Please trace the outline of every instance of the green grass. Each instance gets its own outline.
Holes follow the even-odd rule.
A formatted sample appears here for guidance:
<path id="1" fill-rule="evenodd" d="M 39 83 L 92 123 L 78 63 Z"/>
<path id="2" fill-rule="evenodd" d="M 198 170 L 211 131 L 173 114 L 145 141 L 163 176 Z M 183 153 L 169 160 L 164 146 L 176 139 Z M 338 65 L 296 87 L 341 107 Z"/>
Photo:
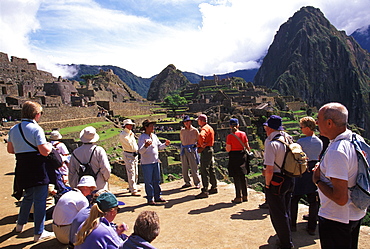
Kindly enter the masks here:
<path id="1" fill-rule="evenodd" d="M 111 124 L 110 122 L 102 121 L 104 122 L 99 122 L 82 125 L 70 127 L 68 127 L 60 129 L 60 133 L 63 135 L 71 133 L 79 132 L 83 129 L 89 126 L 92 126 L 97 129 L 101 128 L 105 126 L 110 126 Z"/>

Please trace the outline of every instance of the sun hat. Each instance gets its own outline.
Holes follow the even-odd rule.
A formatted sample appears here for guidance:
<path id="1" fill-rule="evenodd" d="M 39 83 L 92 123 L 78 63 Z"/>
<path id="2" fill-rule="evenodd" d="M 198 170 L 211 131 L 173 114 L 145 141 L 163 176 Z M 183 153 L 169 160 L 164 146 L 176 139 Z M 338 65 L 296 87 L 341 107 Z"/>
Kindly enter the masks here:
<path id="1" fill-rule="evenodd" d="M 87 175 L 86 176 L 82 176 L 77 186 L 78 187 L 86 186 L 87 187 L 95 187 L 95 188 L 97 187 L 93 176 Z"/>
<path id="2" fill-rule="evenodd" d="M 191 121 L 190 117 L 187 115 L 185 115 L 183 119 L 183 122 L 190 121 Z"/>
<path id="3" fill-rule="evenodd" d="M 125 205 L 125 203 L 117 200 L 114 194 L 107 192 L 102 194 L 97 197 L 96 202 L 97 203 L 100 210 L 104 212 L 110 211 L 108 210 L 110 209 L 116 207 L 119 205 Z"/>
<path id="4" fill-rule="evenodd" d="M 235 126 L 239 125 L 239 122 L 237 118 L 234 118 L 230 119 L 229 123 L 231 126 Z"/>
<path id="5" fill-rule="evenodd" d="M 58 132 L 60 131 L 55 130 L 51 132 L 50 135 L 50 140 L 58 140 L 62 138 L 62 135 Z"/>
<path id="6" fill-rule="evenodd" d="M 81 142 L 86 143 L 91 143 L 95 142 L 99 140 L 99 136 L 96 132 L 96 129 L 94 127 L 90 126 L 89 126 L 85 128 L 80 132 L 80 138 Z"/>
<path id="7" fill-rule="evenodd" d="M 198 116 L 197 120 L 202 120 L 206 122 L 207 122 L 208 119 L 206 115 L 204 114 L 202 114 Z"/>
<path id="8" fill-rule="evenodd" d="M 276 115 L 271 115 L 264 124 L 263 122 L 264 127 L 265 126 L 267 126 L 275 130 L 284 130 L 283 126 L 282 125 L 282 118 L 280 116 Z"/>
<path id="9" fill-rule="evenodd" d="M 125 119 L 123 122 L 123 127 L 125 127 L 125 125 L 135 125 L 135 123 L 130 119 Z"/>

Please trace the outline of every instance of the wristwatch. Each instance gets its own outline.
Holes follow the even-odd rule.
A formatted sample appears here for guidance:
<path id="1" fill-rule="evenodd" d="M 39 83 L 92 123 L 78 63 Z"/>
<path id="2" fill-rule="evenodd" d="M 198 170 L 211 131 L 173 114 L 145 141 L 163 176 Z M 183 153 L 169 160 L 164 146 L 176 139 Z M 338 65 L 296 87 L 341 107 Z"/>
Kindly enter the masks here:
<path id="1" fill-rule="evenodd" d="M 320 179 L 316 181 L 315 184 L 318 185 L 320 181 L 321 182 L 322 181 Z"/>

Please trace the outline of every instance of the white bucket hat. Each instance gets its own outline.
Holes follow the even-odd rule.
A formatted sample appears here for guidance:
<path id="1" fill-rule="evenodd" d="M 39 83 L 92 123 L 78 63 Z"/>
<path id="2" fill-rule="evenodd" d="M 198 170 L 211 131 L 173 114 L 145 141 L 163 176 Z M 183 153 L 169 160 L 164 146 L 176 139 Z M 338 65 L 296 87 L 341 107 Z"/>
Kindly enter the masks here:
<path id="1" fill-rule="evenodd" d="M 55 130 L 51 132 L 50 135 L 50 140 L 58 140 L 62 138 L 62 135 L 58 132 L 60 131 Z"/>
<path id="2" fill-rule="evenodd" d="M 123 122 L 123 127 L 126 127 L 124 126 L 128 124 L 131 125 L 135 125 L 135 123 L 130 119 L 125 119 Z"/>
<path id="3" fill-rule="evenodd" d="M 87 175 L 86 176 L 82 176 L 77 186 L 78 187 L 86 186 L 87 187 L 95 187 L 95 188 L 97 187 L 93 176 Z"/>
<path id="4" fill-rule="evenodd" d="M 99 140 L 99 136 L 96 132 L 96 129 L 94 127 L 90 126 L 89 126 L 85 128 L 80 132 L 80 138 L 81 142 L 86 143 L 91 143 L 95 142 Z"/>

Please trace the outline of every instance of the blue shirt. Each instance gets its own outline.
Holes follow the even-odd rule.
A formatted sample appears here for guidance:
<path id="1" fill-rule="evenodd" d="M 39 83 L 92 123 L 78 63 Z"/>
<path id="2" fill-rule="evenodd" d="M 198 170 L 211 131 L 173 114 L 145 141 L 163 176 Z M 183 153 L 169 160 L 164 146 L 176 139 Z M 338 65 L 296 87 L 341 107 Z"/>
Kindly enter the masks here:
<path id="1" fill-rule="evenodd" d="M 319 156 L 321 152 L 323 147 L 323 143 L 322 142 L 317 136 L 313 135 L 314 136 L 309 136 L 301 138 L 296 142 L 301 145 L 302 149 L 306 154 L 308 158 L 309 161 L 315 160 L 319 160 Z"/>
<path id="2" fill-rule="evenodd" d="M 36 147 L 43 144 L 46 144 L 47 142 L 44 131 L 37 123 L 35 120 L 26 119 L 22 119 L 21 123 L 12 127 L 9 132 L 8 137 L 9 137 L 8 141 L 12 143 L 14 150 L 15 154 L 19 153 L 32 152 L 37 151 L 29 145 L 24 140 L 20 132 L 18 125 L 22 125 L 22 130 L 24 135 L 28 142 Z"/>
<path id="3" fill-rule="evenodd" d="M 133 234 L 128 237 L 128 238 L 124 243 L 122 249 L 139 249 L 137 248 L 144 249 L 156 249 L 155 247 L 150 244 L 150 243 L 139 236 L 134 234 Z"/>

